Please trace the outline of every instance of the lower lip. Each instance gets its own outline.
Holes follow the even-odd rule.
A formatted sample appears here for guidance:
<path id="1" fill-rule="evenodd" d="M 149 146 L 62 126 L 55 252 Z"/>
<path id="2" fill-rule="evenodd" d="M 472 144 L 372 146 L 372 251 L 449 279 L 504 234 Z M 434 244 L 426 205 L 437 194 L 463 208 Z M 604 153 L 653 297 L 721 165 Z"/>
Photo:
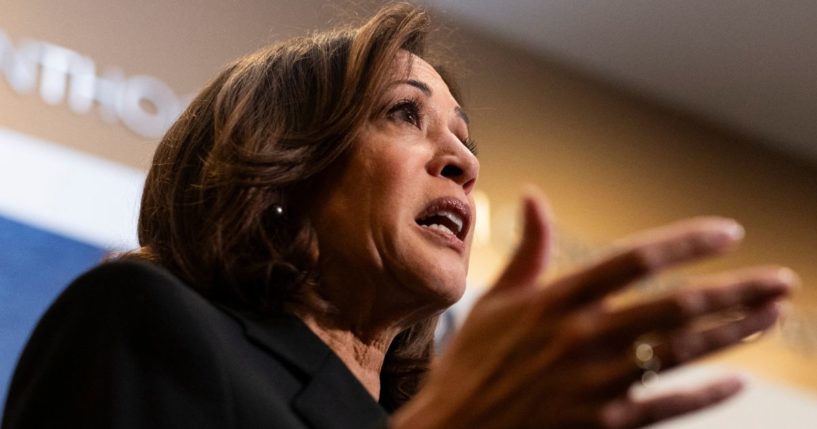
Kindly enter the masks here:
<path id="1" fill-rule="evenodd" d="M 453 249 L 460 253 L 464 252 L 465 246 L 464 242 L 454 235 L 452 234 L 429 228 L 416 224 L 420 230 L 424 232 L 428 238 L 437 243 Z"/>

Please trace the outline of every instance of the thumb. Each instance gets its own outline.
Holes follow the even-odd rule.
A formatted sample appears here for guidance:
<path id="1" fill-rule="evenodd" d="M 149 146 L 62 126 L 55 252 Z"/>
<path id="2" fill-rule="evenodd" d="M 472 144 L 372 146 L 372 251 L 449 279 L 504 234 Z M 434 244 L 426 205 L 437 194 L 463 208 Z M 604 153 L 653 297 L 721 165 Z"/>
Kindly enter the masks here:
<path id="1" fill-rule="evenodd" d="M 550 259 L 551 236 L 551 212 L 546 200 L 538 189 L 532 186 L 525 191 L 522 201 L 524 227 L 522 237 L 519 245 L 506 268 L 497 281 L 491 292 L 511 291 L 534 286 L 538 278 L 545 270 Z"/>

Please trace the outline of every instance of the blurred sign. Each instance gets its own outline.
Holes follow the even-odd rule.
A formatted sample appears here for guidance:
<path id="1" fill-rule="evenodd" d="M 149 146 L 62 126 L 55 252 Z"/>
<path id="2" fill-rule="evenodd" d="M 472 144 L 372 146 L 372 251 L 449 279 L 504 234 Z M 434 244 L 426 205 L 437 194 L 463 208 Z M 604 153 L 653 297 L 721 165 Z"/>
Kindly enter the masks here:
<path id="1" fill-rule="evenodd" d="M 66 103 L 71 110 L 78 114 L 90 114 L 95 104 L 99 106 L 98 113 L 103 119 L 111 123 L 119 121 L 136 134 L 152 139 L 161 137 L 178 116 L 189 101 L 189 97 L 180 97 L 166 84 L 160 80 L 146 75 L 126 76 L 119 68 L 111 67 L 98 74 L 95 62 L 90 58 L 70 49 L 47 42 L 35 40 L 24 40 L 15 45 L 0 28 L 0 73 L 8 85 L 20 95 L 32 94 L 36 89 L 40 98 L 46 103 L 54 106 Z"/>

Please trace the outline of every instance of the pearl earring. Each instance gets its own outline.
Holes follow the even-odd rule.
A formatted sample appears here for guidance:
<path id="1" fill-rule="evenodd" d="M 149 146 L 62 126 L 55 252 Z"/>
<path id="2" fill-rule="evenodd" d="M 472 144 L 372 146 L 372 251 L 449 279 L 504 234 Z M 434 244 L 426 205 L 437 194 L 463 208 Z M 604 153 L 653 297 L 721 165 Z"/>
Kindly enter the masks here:
<path id="1" fill-rule="evenodd" d="M 272 212 L 274 216 L 279 218 L 283 216 L 285 212 L 284 208 L 282 205 L 278 204 L 274 204 L 272 207 Z"/>

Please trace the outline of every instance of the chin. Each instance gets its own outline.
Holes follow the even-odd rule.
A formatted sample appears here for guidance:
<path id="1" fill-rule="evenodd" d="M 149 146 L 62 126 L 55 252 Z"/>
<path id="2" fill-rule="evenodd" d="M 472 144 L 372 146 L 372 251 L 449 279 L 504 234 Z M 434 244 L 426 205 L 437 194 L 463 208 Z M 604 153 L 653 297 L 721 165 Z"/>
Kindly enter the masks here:
<path id="1" fill-rule="evenodd" d="M 440 257 L 437 261 L 436 269 L 430 270 L 433 274 L 431 279 L 425 283 L 429 289 L 434 293 L 445 308 L 447 308 L 457 303 L 463 296 L 466 289 L 467 263 L 463 263 L 462 259 L 456 258 L 449 260 L 444 257 Z"/>
<path id="2" fill-rule="evenodd" d="M 464 273 L 450 276 L 441 277 L 437 277 L 433 279 L 428 279 L 424 282 L 425 286 L 423 289 L 428 292 L 427 301 L 434 306 L 436 310 L 443 311 L 457 302 L 461 299 L 465 292 L 466 283 Z"/>
<path id="3" fill-rule="evenodd" d="M 464 243 L 463 249 L 455 250 L 435 242 L 423 239 L 404 246 L 403 249 L 409 249 L 409 253 L 405 253 L 401 263 L 396 266 L 402 266 L 403 279 L 402 283 L 413 296 L 412 300 L 421 308 L 427 310 L 429 314 L 439 313 L 458 302 L 465 293 L 468 264 L 469 242 Z"/>

